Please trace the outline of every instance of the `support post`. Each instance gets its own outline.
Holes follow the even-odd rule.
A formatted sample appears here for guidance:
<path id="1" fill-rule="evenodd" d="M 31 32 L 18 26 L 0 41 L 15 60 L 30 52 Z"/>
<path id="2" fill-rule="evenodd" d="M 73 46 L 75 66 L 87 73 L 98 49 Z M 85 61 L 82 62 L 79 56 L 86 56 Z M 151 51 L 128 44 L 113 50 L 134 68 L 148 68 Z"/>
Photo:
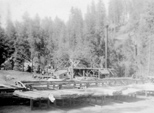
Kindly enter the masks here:
<path id="1" fill-rule="evenodd" d="M 105 68 L 109 67 L 107 65 L 108 53 L 108 25 L 106 25 L 106 31 L 105 44 Z"/>
<path id="2" fill-rule="evenodd" d="M 98 68 L 98 77 L 100 80 L 100 72 Z"/>
<path id="3" fill-rule="evenodd" d="M 55 89 L 55 84 L 53 84 L 53 89 Z"/>
<path id="4" fill-rule="evenodd" d="M 55 100 L 54 102 L 54 106 L 55 108 L 57 104 L 57 100 Z"/>
<path id="5" fill-rule="evenodd" d="M 83 70 L 83 77 L 87 77 L 85 75 L 85 70 Z"/>
<path id="6" fill-rule="evenodd" d="M 47 89 L 49 89 L 49 80 L 47 83 Z"/>
<path id="7" fill-rule="evenodd" d="M 30 99 L 30 107 L 32 111 L 33 109 L 33 99 Z"/>
<path id="8" fill-rule="evenodd" d="M 102 95 L 101 99 L 101 103 L 102 105 L 104 101 L 104 97 Z"/>
<path id="9" fill-rule="evenodd" d="M 72 103 L 72 98 L 70 98 L 69 101 L 70 107 Z"/>
<path id="10" fill-rule="evenodd" d="M 76 83 L 74 83 L 74 88 L 76 88 Z"/>
<path id="11" fill-rule="evenodd" d="M 51 100 L 47 99 L 47 107 L 50 108 L 50 101 Z"/>
<path id="12" fill-rule="evenodd" d="M 62 107 L 64 107 L 64 102 L 65 102 L 63 98 L 62 100 Z"/>

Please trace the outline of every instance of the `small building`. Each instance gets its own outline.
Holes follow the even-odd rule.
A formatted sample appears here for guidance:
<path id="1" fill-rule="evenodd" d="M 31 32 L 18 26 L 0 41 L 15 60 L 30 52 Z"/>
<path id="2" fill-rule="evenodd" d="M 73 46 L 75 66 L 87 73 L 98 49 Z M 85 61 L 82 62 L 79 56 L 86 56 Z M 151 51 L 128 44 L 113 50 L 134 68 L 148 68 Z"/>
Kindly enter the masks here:
<path id="1" fill-rule="evenodd" d="M 109 77 L 111 73 L 109 70 L 110 69 L 100 68 L 83 68 L 75 67 L 77 68 L 73 68 L 74 76 L 80 76 L 87 77 L 91 77 L 102 78 Z"/>
<path id="2" fill-rule="evenodd" d="M 100 74 L 100 78 L 105 78 L 110 76 L 110 73 L 108 69 L 99 69 Z"/>
<path id="3" fill-rule="evenodd" d="M 54 76 L 56 76 L 56 78 L 61 79 L 70 78 L 68 74 L 68 71 L 66 70 L 59 70 L 55 72 L 54 71 Z"/>

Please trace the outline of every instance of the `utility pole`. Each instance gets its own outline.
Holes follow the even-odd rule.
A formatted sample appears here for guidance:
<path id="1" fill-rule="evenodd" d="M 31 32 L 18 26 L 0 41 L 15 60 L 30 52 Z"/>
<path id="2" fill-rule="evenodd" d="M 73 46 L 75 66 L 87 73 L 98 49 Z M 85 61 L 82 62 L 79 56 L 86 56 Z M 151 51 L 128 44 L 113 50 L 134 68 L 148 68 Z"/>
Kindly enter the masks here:
<path id="1" fill-rule="evenodd" d="M 107 62 L 108 56 L 108 25 L 106 25 L 106 30 L 105 43 L 105 68 L 108 68 Z"/>
<path id="2" fill-rule="evenodd" d="M 149 52 L 148 65 L 148 74 L 146 75 L 150 76 L 150 64 L 151 60 L 150 62 L 151 58 L 151 37 L 149 37 L 149 48 L 148 52 Z"/>

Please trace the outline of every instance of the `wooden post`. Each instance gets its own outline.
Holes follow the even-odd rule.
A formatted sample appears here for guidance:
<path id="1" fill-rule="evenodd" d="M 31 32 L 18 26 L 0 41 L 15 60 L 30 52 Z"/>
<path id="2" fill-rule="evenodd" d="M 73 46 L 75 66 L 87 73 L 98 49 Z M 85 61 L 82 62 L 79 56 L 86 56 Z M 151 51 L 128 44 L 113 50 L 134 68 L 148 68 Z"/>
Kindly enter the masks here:
<path id="1" fill-rule="evenodd" d="M 47 81 L 47 89 L 49 89 L 49 81 Z"/>
<path id="2" fill-rule="evenodd" d="M 87 77 L 85 75 L 85 70 L 83 70 L 83 77 Z"/>
<path id="3" fill-rule="evenodd" d="M 39 99 L 39 107 L 41 107 L 41 99 Z"/>
<path id="4" fill-rule="evenodd" d="M 62 99 L 62 107 L 64 107 L 64 99 Z"/>
<path id="5" fill-rule="evenodd" d="M 150 68 L 151 64 L 150 66 L 151 60 L 151 39 L 150 41 L 151 37 L 149 37 L 149 52 L 148 65 L 148 74 L 146 75 L 150 76 Z"/>
<path id="6" fill-rule="evenodd" d="M 72 66 L 72 74 L 71 79 L 73 79 L 74 75 L 74 68 Z"/>
<path id="7" fill-rule="evenodd" d="M 98 86 L 98 82 L 95 82 L 96 86 Z"/>
<path id="8" fill-rule="evenodd" d="M 74 89 L 76 87 L 76 83 L 74 83 Z"/>
<path id="9" fill-rule="evenodd" d="M 146 90 L 145 92 L 145 96 L 147 97 L 148 96 L 148 92 Z"/>
<path id="10" fill-rule="evenodd" d="M 104 100 L 104 96 L 102 96 L 101 99 L 101 104 L 103 104 Z"/>
<path id="11" fill-rule="evenodd" d="M 33 109 L 33 99 L 30 99 L 30 107 L 32 111 Z"/>
<path id="12" fill-rule="evenodd" d="M 76 98 L 72 98 L 72 104 L 74 107 L 75 101 L 74 103 L 75 99 Z"/>
<path id="13" fill-rule="evenodd" d="M 95 98 L 95 102 L 97 105 L 97 95 Z"/>
<path id="14" fill-rule="evenodd" d="M 55 100 L 54 103 L 54 107 L 56 107 L 57 100 Z"/>
<path id="15" fill-rule="evenodd" d="M 92 70 L 93 74 L 93 78 L 94 76 L 94 70 Z"/>
<path id="16" fill-rule="evenodd" d="M 89 87 L 89 83 L 86 83 L 86 88 L 88 88 Z"/>
<path id="17" fill-rule="evenodd" d="M 47 107 L 50 108 L 50 101 L 51 100 L 47 99 Z"/>
<path id="18" fill-rule="evenodd" d="M 57 85 L 59 86 L 59 89 L 62 89 L 62 84 Z"/>
<path id="19" fill-rule="evenodd" d="M 100 72 L 98 68 L 98 77 L 100 80 Z"/>
<path id="20" fill-rule="evenodd" d="M 80 89 L 82 87 L 82 83 L 80 83 Z"/>
<path id="21" fill-rule="evenodd" d="M 106 25 L 106 31 L 105 44 L 105 68 L 109 67 L 107 65 L 108 53 L 108 25 Z"/>
<path id="22" fill-rule="evenodd" d="M 55 84 L 53 84 L 53 89 L 55 89 Z"/>
<path id="23" fill-rule="evenodd" d="M 72 103 L 72 98 L 70 98 L 69 101 L 70 107 Z"/>

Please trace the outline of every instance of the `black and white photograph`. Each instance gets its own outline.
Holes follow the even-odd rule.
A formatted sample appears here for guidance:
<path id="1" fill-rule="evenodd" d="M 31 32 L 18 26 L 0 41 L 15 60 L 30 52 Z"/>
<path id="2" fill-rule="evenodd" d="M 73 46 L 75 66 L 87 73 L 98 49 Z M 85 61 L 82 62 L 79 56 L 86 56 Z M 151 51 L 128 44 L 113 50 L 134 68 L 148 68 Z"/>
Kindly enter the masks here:
<path id="1" fill-rule="evenodd" d="M 0 113 L 154 113 L 154 0 L 0 0 Z"/>

